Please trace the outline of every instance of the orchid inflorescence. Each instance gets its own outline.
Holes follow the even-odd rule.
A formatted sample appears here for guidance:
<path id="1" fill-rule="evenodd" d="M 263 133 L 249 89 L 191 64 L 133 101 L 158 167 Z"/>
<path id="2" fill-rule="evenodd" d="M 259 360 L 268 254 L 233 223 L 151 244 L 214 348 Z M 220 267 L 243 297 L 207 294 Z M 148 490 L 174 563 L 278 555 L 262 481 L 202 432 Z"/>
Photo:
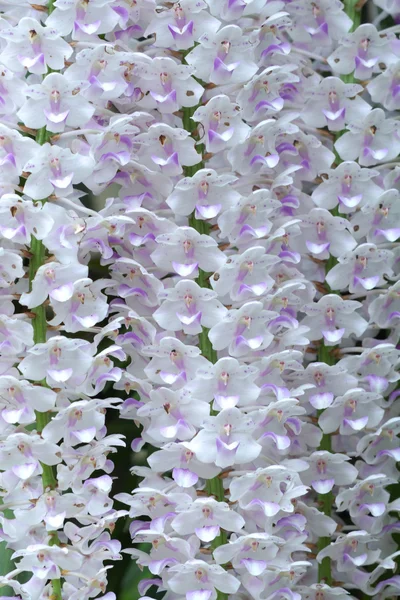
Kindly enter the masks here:
<path id="1" fill-rule="evenodd" d="M 400 348 L 400 117 L 400 2 L 396 0 L 159 0 L 0 0 L 0 452 L 0 596 L 24 600 L 117 600 L 107 583 L 109 568 L 127 552 L 146 573 L 131 597 L 148 600 L 335 600 L 395 597 L 400 592 L 398 475 L 400 419 L 398 412 Z M 131 425 L 132 471 L 142 482 L 131 492 L 113 494 L 113 455 L 126 443 L 123 434 L 107 433 L 107 412 L 115 411 Z M 117 521 L 126 519 L 133 545 L 125 549 L 113 534 Z M 135 464 L 138 453 L 147 454 L 147 466 Z"/>

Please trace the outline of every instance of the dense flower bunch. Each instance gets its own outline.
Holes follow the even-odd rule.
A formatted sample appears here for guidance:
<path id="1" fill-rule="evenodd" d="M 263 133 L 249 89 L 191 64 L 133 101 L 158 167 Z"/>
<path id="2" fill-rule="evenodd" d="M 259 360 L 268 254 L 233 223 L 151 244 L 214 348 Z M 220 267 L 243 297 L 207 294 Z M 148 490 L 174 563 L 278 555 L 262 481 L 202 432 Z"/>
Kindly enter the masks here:
<path id="1" fill-rule="evenodd" d="M 112 535 L 117 519 L 129 517 L 132 548 L 122 549 L 150 572 L 138 586 L 143 600 L 341 600 L 362 593 L 382 600 L 400 593 L 400 578 L 396 573 L 399 500 L 391 494 L 400 458 L 398 402 L 400 315 L 400 144 L 400 43 L 397 25 L 382 29 L 385 18 L 400 19 L 398 0 L 375 0 L 366 6 L 376 21 L 361 23 L 362 0 L 184 0 L 175 3 L 150 0 L 0 0 L 0 524 L 1 556 L 9 558 L 10 569 L 0 577 L 0 592 L 21 600 L 116 600 L 107 587 L 107 573 L 122 547 Z M 107 409 L 141 426 L 141 437 L 132 440 L 132 451 L 149 450 L 148 466 L 131 469 L 144 479 L 134 492 L 112 495 L 113 454 L 125 443 L 122 435 L 106 433 Z M 99 212 L 87 207 L 87 193 L 107 199 Z"/>

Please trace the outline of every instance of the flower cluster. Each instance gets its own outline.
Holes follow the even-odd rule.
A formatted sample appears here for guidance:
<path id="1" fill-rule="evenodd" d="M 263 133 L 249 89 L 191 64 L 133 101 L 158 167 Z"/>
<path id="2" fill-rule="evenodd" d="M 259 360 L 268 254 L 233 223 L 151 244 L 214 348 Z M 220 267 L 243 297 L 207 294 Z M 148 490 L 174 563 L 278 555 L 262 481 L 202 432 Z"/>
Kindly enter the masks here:
<path id="1" fill-rule="evenodd" d="M 396 568 L 399 501 L 389 487 L 398 480 L 400 418 L 397 407 L 400 354 L 400 134 L 400 44 L 397 27 L 379 28 L 385 16 L 400 17 L 400 3 L 388 0 L 368 3 L 385 11 L 374 23 L 361 23 L 362 2 L 351 0 L 182 0 L 175 2 L 131 0 L 4 0 L 0 5 L 0 540 L 13 565 L 0 579 L 0 595 L 5 587 L 17 600 L 117 600 L 106 584 L 110 562 L 121 559 L 121 542 L 111 537 L 117 520 L 129 516 L 132 547 L 122 550 L 150 572 L 139 584 L 141 600 L 162 597 L 168 600 L 342 600 L 360 592 L 383 600 L 400 592 Z M 125 443 L 122 435 L 106 433 L 106 414 L 113 409 L 142 430 L 131 444 L 133 453 L 148 450 L 148 466 L 131 468 L 143 481 L 131 493 L 112 494 L 113 453 Z M 99 211 L 87 207 L 88 196 L 106 198 Z"/>

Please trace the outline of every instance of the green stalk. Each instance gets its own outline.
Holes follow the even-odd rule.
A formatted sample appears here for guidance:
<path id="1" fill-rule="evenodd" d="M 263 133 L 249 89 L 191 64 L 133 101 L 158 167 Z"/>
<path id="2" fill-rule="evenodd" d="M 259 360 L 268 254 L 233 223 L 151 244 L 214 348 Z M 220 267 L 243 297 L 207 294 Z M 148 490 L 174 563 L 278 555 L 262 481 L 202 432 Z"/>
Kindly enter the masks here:
<path id="1" fill-rule="evenodd" d="M 32 290 L 32 283 L 39 268 L 45 263 L 46 251 L 42 241 L 32 236 L 30 249 L 31 255 L 29 267 L 29 289 Z M 32 323 L 34 333 L 33 338 L 35 344 L 41 343 L 45 343 L 47 338 L 47 331 L 46 310 L 43 304 L 32 309 L 33 316 Z M 53 467 L 42 464 L 43 472 L 42 476 L 44 489 L 49 488 L 54 489 L 57 485 Z M 43 429 L 51 420 L 51 413 L 43 413 L 36 411 L 36 427 L 39 434 Z M 47 142 L 50 136 L 45 127 L 37 131 L 36 140 L 41 146 Z M 47 387 L 46 380 L 41 380 L 41 385 Z M 48 200 L 44 198 L 41 202 L 44 203 Z"/>
<path id="2" fill-rule="evenodd" d="M 30 249 L 31 255 L 29 267 L 29 289 L 31 290 L 33 280 L 39 268 L 45 263 L 46 251 L 42 241 L 32 236 Z M 34 344 L 45 343 L 47 338 L 47 331 L 46 310 L 43 304 L 32 309 L 33 316 L 32 320 Z M 57 480 L 53 466 L 42 464 L 42 479 L 44 491 L 57 488 Z M 51 420 L 51 413 L 35 411 L 37 432 L 40 434 L 43 429 Z M 53 600 L 62 600 L 61 579 L 55 579 L 51 581 L 53 592 L 49 599 Z M 46 144 L 50 136 L 45 127 L 37 131 L 36 140 L 40 145 Z M 50 538 L 49 545 L 59 545 L 59 539 L 56 531 L 49 532 Z M 47 382 L 43 379 L 40 383 L 43 387 L 47 387 Z M 45 203 L 47 199 L 43 199 L 41 203 Z"/>
<path id="3" fill-rule="evenodd" d="M 331 561 L 330 557 L 325 557 L 318 566 L 318 581 L 323 582 L 328 585 L 332 585 Z M 321 510 L 326 516 L 331 516 L 334 497 L 331 490 L 328 494 L 318 494 L 318 503 Z M 323 362 L 331 366 L 335 364 L 336 361 L 334 357 L 331 353 L 333 347 L 328 347 L 322 342 L 318 352 L 318 361 Z M 331 434 L 323 434 L 320 444 L 319 449 L 330 452 L 332 451 Z M 331 537 L 319 537 L 317 544 L 318 553 L 331 543 Z M 323 412 L 322 410 L 317 412 L 319 416 Z"/>
<path id="4" fill-rule="evenodd" d="M 352 19 L 353 24 L 350 30 L 352 32 L 360 25 L 361 13 L 357 7 L 359 0 L 343 0 L 345 13 Z M 318 580 L 332 586 L 331 559 L 326 556 L 318 566 Z M 318 351 L 318 361 L 331 366 L 336 363 L 336 359 L 332 352 L 335 348 L 325 346 L 324 342 L 322 341 Z M 326 494 L 318 494 L 318 501 L 320 508 L 325 515 L 331 516 L 334 499 L 332 491 Z M 332 452 L 332 444 L 331 435 L 327 434 L 323 434 L 319 448 L 321 450 Z M 331 543 L 331 537 L 319 537 L 317 544 L 318 553 Z M 325 265 L 326 274 L 330 271 L 337 262 L 336 257 L 330 256 Z M 355 83 L 354 73 L 345 75 L 340 78 L 346 83 Z M 337 217 L 339 213 L 338 207 L 330 212 Z M 341 160 L 336 151 L 336 165 L 340 164 Z M 339 132 L 336 137 L 337 140 L 344 132 Z M 319 416 L 323 411 L 318 411 Z M 333 290 L 329 291 L 333 293 L 337 293 Z"/>
<path id="5" fill-rule="evenodd" d="M 8 542 L 4 541 L 0 543 L 0 576 L 5 576 L 9 573 L 14 570 L 15 566 L 13 561 L 11 557 L 14 551 L 6 547 Z M 5 587 L 0 587 L 0 594 L 4 597 L 14 597 L 14 592 L 11 587 L 7 586 Z M 10 509 L 6 509 L 2 511 L 3 516 L 8 519 L 13 519 L 13 513 Z"/>
<path id="6" fill-rule="evenodd" d="M 353 23 L 352 28 L 351 26 L 350 32 L 354 32 L 359 26 L 361 21 L 361 9 L 357 8 L 360 0 L 343 0 L 344 6 L 344 12 L 352 19 Z M 345 83 L 354 83 L 355 81 L 354 75 L 355 74 L 351 73 L 347 75 L 342 75 L 341 78 Z"/>
<path id="7" fill-rule="evenodd" d="M 213 363 L 217 363 L 217 353 L 213 348 L 208 336 L 208 329 L 203 327 L 202 331 L 199 335 L 199 347 L 203 356 Z M 218 501 L 225 502 L 225 494 L 222 479 L 217 476 L 206 481 L 206 490 L 208 495 L 213 497 Z M 198 106 L 193 107 L 184 107 L 182 120 L 185 130 L 189 132 L 194 139 L 196 138 L 196 127 L 194 122 L 191 118 Z M 210 230 L 210 225 L 206 221 L 197 219 L 194 212 L 189 218 L 189 225 L 201 234 L 209 234 Z M 227 543 L 227 536 L 226 531 L 221 530 L 219 535 L 210 543 L 212 550 L 222 545 Z M 210 288 L 208 274 L 199 268 L 199 274 L 196 280 L 197 284 L 201 287 Z M 203 160 L 196 165 L 184 168 L 185 176 L 190 177 L 205 166 Z M 227 600 L 228 594 L 221 592 L 217 589 L 217 600 Z M 211 409 L 211 415 L 216 415 L 217 411 Z M 199 148 L 203 155 L 204 149 L 201 144 Z"/>
<path id="8" fill-rule="evenodd" d="M 352 32 L 356 30 L 360 24 L 361 20 L 361 9 L 359 8 L 360 2 L 359 0 L 343 0 L 344 8 L 344 12 L 350 17 L 353 22 L 350 32 Z"/>
<path id="9" fill-rule="evenodd" d="M 203 331 L 199 334 L 199 346 L 203 355 L 211 362 L 214 363 L 217 361 L 217 355 L 208 337 L 208 329 L 203 327 Z M 182 119 L 184 129 L 189 132 L 194 140 L 196 137 L 196 126 L 191 117 L 192 117 L 198 106 L 192 107 L 184 107 Z M 189 225 L 201 234 L 209 235 L 210 229 L 210 225 L 205 220 L 196 219 L 194 211 L 189 218 Z M 210 286 L 207 273 L 199 268 L 199 274 L 196 280 L 197 284 L 201 287 L 211 288 Z M 192 177 L 194 174 L 205 166 L 203 159 L 198 164 L 184 168 L 184 173 L 186 177 Z M 199 145 L 199 149 L 202 154 L 204 150 L 203 145 Z"/>

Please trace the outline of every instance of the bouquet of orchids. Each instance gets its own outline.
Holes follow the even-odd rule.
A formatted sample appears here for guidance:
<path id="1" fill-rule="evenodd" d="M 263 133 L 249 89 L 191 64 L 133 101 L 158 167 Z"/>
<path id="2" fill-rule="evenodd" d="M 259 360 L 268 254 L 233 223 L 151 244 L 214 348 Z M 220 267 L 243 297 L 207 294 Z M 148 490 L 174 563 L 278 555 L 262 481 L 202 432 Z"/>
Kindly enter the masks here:
<path id="1" fill-rule="evenodd" d="M 0 597 L 21 600 L 337 600 L 394 598 L 400 594 L 399 445 L 400 281 L 400 87 L 400 0 L 47 0 L 0 0 Z M 138 588 L 124 595 L 108 583 L 111 567 L 125 554 L 143 571 Z M 125 464 L 125 492 L 113 493 L 113 454 L 131 445 L 131 464 Z M 132 541 L 126 546 L 115 534 L 115 525 L 128 528 Z M 107 431 L 110 415 L 116 414 L 124 434 Z M 132 491 L 128 470 L 141 481 Z"/>

